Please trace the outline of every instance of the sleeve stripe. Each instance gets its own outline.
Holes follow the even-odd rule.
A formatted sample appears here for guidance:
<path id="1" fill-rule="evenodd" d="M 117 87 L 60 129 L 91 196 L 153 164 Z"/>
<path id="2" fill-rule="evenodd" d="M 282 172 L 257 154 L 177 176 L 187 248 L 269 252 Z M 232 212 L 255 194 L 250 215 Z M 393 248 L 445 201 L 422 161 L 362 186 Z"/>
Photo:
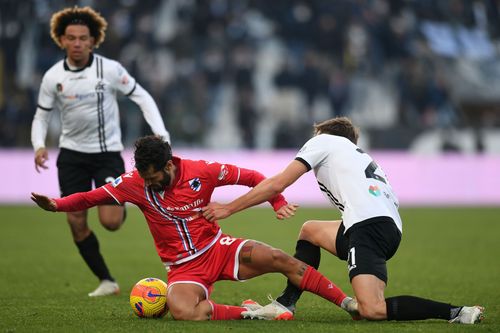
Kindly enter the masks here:
<path id="1" fill-rule="evenodd" d="M 312 168 L 309 163 L 302 158 L 300 157 L 296 157 L 295 160 L 300 162 L 305 165 L 307 169 L 309 172 Z"/>
<path id="2" fill-rule="evenodd" d="M 122 205 L 122 203 L 108 190 L 105 186 L 101 187 L 115 200 L 118 204 Z"/>
<path id="3" fill-rule="evenodd" d="M 238 176 L 236 181 L 235 184 L 238 184 L 238 182 L 240 178 L 241 172 L 239 167 L 238 170 Z"/>
<path id="4" fill-rule="evenodd" d="M 52 111 L 53 108 L 47 108 L 42 106 L 38 104 L 37 103 L 37 107 L 45 111 Z"/>
<path id="5" fill-rule="evenodd" d="M 136 89 L 137 81 L 136 83 L 135 81 L 134 86 L 131 91 L 127 94 L 124 96 L 128 96 L 127 97 L 131 95 L 135 90 Z"/>

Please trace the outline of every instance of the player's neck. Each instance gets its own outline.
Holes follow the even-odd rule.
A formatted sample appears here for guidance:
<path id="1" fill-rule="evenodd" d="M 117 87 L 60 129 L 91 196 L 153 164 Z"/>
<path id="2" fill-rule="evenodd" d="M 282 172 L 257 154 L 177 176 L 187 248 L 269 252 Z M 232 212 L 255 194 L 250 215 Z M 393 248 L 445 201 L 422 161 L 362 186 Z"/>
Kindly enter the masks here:
<path id="1" fill-rule="evenodd" d="M 66 57 L 66 62 L 68 67 L 72 70 L 77 70 L 87 66 L 89 62 L 90 58 L 90 54 L 89 56 L 81 60 L 76 60 L 69 57 Z"/>

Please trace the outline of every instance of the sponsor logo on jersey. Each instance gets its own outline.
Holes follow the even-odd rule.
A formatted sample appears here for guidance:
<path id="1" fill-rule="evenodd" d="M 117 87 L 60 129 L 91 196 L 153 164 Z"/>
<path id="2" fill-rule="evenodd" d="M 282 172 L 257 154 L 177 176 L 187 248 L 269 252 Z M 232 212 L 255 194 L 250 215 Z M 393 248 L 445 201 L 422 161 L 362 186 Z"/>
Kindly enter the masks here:
<path id="1" fill-rule="evenodd" d="M 92 93 L 83 94 L 69 95 L 62 95 L 62 98 L 69 100 L 78 100 L 80 101 L 88 98 L 92 98 L 96 96 L 96 93 L 92 92 Z"/>
<path id="2" fill-rule="evenodd" d="M 197 192 L 199 192 L 201 188 L 201 183 L 199 178 L 195 178 L 190 180 L 189 181 L 189 182 L 191 189 Z"/>
<path id="3" fill-rule="evenodd" d="M 376 197 L 380 196 L 381 194 L 380 189 L 376 186 L 370 185 L 369 188 L 369 193 Z"/>
<path id="4" fill-rule="evenodd" d="M 203 204 L 204 200 L 202 199 L 196 199 L 196 200 L 190 203 L 180 207 L 173 207 L 169 206 L 165 207 L 166 210 L 171 211 L 193 211 L 197 212 L 201 210 L 202 209 L 198 207 Z"/>
<path id="5" fill-rule="evenodd" d="M 58 92 L 62 92 L 63 90 L 63 85 L 61 83 L 57 83 L 56 86 L 56 88 Z"/>
<path id="6" fill-rule="evenodd" d="M 112 186 L 115 187 L 116 187 L 123 182 L 123 180 L 121 176 L 117 177 L 112 183 Z"/>
<path id="7" fill-rule="evenodd" d="M 69 80 L 71 81 L 78 80 L 86 79 L 86 76 L 84 75 L 78 75 L 80 76 L 70 78 Z"/>
<path id="8" fill-rule="evenodd" d="M 221 169 L 219 175 L 218 174 L 218 179 L 219 181 L 224 179 L 226 175 L 227 175 L 229 171 L 228 171 L 226 166 L 225 165 L 221 165 Z"/>

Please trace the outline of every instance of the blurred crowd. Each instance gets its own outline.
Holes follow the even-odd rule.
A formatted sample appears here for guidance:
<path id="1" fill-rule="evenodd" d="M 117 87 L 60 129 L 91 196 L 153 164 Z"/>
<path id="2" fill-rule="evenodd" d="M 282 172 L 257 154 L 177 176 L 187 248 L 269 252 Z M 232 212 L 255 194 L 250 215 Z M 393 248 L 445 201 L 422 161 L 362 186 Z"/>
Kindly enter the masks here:
<path id="1" fill-rule="evenodd" d="M 0 4 L 0 87 L 0 147 L 30 147 L 30 129 L 42 74 L 65 54 L 50 40 L 49 21 L 53 12 L 68 6 L 90 6 L 102 13 L 109 23 L 105 42 L 95 52 L 120 62 L 157 101 L 175 147 L 237 148 L 261 149 L 298 147 L 311 135 L 311 124 L 336 115 L 348 115 L 369 134 L 374 148 L 406 148 L 415 135 L 437 128 L 445 133 L 468 126 L 476 130 L 500 125 L 500 70 L 499 59 L 500 21 L 498 0 L 271 0 L 117 0 L 113 1 L 3 0 Z M 129 146 L 139 136 L 148 132 L 137 107 L 126 99 L 120 99 L 124 143 Z M 53 116 L 48 143 L 56 146 L 58 134 L 57 116 Z M 455 149 L 451 139 L 444 142 L 445 148 Z"/>

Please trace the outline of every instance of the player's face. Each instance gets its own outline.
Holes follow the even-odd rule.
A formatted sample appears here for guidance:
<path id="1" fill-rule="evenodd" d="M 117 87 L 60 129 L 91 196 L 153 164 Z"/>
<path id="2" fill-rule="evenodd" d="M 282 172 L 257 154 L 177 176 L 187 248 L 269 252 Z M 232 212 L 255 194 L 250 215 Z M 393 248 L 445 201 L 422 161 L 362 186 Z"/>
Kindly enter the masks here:
<path id="1" fill-rule="evenodd" d="M 89 59 L 89 56 L 93 48 L 94 44 L 94 38 L 90 34 L 89 28 L 84 25 L 74 24 L 76 25 L 69 25 L 66 27 L 65 34 L 61 36 L 61 42 L 65 50 L 70 64 L 79 67 L 86 65 Z"/>
<path id="2" fill-rule="evenodd" d="M 158 192 L 165 190 L 165 188 L 171 185 L 172 175 L 172 167 L 173 163 L 170 161 L 168 161 L 166 167 L 158 171 L 153 170 L 155 169 L 151 165 L 146 172 L 139 174 L 144 179 L 145 185 L 152 189 L 153 191 Z"/>

